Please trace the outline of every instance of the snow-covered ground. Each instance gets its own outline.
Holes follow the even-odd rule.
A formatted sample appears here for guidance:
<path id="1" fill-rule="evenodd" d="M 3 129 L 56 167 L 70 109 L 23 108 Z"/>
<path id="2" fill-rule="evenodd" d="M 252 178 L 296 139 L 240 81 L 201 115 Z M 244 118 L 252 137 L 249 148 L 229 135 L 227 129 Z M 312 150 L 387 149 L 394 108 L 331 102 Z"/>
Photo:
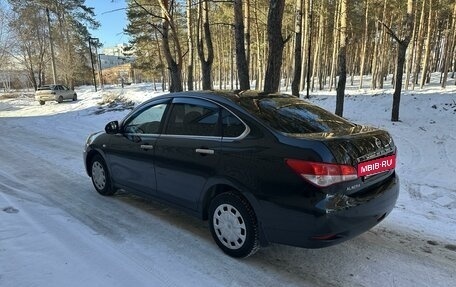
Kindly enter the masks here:
<path id="1" fill-rule="evenodd" d="M 392 90 L 360 90 L 348 87 L 345 102 L 344 116 L 355 122 L 385 128 L 392 134 L 398 147 L 398 173 L 401 179 L 401 192 L 395 209 L 378 227 L 348 242 L 325 249 L 312 250 L 276 245 L 261 249 L 255 256 L 242 260 L 235 260 L 224 255 L 212 241 L 207 224 L 166 206 L 123 193 L 108 199 L 97 195 L 83 167 L 82 150 L 87 135 L 103 128 L 108 121 L 122 118 L 129 110 L 119 110 L 118 106 L 98 105 L 106 98 L 119 96 L 137 103 L 160 94 L 147 85 L 109 87 L 96 93 L 91 86 L 77 89 L 79 100 L 75 102 L 51 103 L 41 106 L 28 95 L 0 100 L 0 286 L 456 286 L 456 87 L 452 79 L 446 89 L 441 89 L 436 82 L 423 90 L 403 91 L 399 122 L 391 123 Z M 335 107 L 335 92 L 315 92 L 309 101 L 332 111 Z"/>

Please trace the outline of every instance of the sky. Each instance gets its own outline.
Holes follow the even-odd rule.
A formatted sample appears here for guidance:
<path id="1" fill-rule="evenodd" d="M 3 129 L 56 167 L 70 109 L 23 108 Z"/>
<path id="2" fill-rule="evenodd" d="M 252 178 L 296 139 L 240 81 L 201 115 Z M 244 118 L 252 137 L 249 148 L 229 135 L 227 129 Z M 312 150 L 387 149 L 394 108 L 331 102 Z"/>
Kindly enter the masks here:
<path id="1" fill-rule="evenodd" d="M 127 5 L 125 0 L 86 0 L 86 5 L 95 8 L 96 20 L 100 22 L 100 26 L 98 30 L 90 30 L 92 37 L 99 38 L 101 43 L 103 44 L 103 48 L 112 47 L 118 44 L 124 43 L 128 43 L 129 37 L 123 33 L 123 30 L 127 24 L 126 9 Z"/>

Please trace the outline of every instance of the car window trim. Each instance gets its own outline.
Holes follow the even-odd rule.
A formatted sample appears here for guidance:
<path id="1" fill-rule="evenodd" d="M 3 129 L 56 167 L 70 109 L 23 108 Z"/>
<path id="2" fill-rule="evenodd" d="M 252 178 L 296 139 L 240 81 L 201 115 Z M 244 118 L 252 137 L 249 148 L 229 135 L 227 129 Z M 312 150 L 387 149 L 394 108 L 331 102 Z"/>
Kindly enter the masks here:
<path id="1" fill-rule="evenodd" d="M 185 135 L 167 134 L 163 134 L 163 133 L 159 135 L 161 138 L 169 138 L 184 139 L 188 139 L 199 140 L 203 139 L 208 140 L 219 141 L 223 140 L 221 136 L 205 136 L 189 135 Z"/>
<path id="2" fill-rule="evenodd" d="M 204 97 L 193 96 L 189 97 L 174 97 L 170 95 L 169 97 L 158 99 L 144 105 L 144 107 L 141 107 L 141 111 L 153 105 L 162 104 L 166 102 L 167 106 L 164 113 L 163 122 L 160 127 L 159 133 L 155 134 L 135 133 L 125 133 L 124 130 L 125 123 L 129 121 L 131 117 L 135 116 L 139 111 L 129 114 L 122 120 L 120 124 L 122 133 L 135 136 L 152 136 L 169 137 L 187 139 L 199 139 L 220 140 L 223 142 L 229 142 L 238 141 L 243 139 L 249 134 L 251 130 L 249 126 L 238 116 L 223 104 Z M 163 134 L 163 129 L 168 123 L 171 107 L 175 100 L 180 103 L 190 103 L 184 101 L 180 102 L 182 100 L 190 100 L 193 99 L 197 99 L 209 102 L 227 111 L 231 114 L 235 116 L 245 127 L 244 132 L 240 135 L 236 137 L 223 137 L 223 135 L 219 136 L 203 136 L 187 135 L 167 134 Z M 221 118 L 219 121 L 220 125 L 222 125 Z M 219 116 L 221 116 L 221 111 Z"/>
<path id="3" fill-rule="evenodd" d="M 207 136 L 179 135 L 171 134 L 163 134 L 163 129 L 161 135 L 162 136 L 170 136 L 182 138 L 196 138 L 200 139 L 205 138 L 211 139 L 209 138 L 216 139 L 214 138 L 220 139 L 224 142 L 230 142 L 240 140 L 244 138 L 250 133 L 251 129 L 243 120 L 224 105 L 220 103 L 207 98 L 195 96 L 189 97 L 172 97 L 172 101 L 171 105 L 175 103 L 192 104 L 190 99 L 197 99 L 209 102 L 217 106 L 222 109 L 224 109 L 235 117 L 243 124 L 245 128 L 243 132 L 240 136 L 234 137 L 224 137 L 223 134 L 219 137 Z M 166 121 L 164 126 L 167 126 L 170 112 L 168 110 L 168 114 L 166 117 Z M 219 117 L 219 125 L 222 125 L 221 119 L 220 119 L 222 112 L 220 112 Z M 223 133 L 223 129 L 222 130 Z"/>

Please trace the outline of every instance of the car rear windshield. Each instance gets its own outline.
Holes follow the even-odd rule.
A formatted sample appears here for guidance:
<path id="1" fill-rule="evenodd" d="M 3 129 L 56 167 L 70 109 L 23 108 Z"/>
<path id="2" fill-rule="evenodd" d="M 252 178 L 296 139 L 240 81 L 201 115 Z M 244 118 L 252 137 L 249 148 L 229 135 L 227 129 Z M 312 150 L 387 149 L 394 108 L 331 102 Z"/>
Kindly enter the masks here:
<path id="1" fill-rule="evenodd" d="M 344 119 L 321 108 L 294 97 L 266 97 L 262 98 L 252 99 L 254 103 L 247 104 L 244 102 L 244 107 L 261 119 L 267 124 L 278 131 L 285 133 L 311 133 L 328 132 L 343 129 L 351 128 L 356 125 Z"/>

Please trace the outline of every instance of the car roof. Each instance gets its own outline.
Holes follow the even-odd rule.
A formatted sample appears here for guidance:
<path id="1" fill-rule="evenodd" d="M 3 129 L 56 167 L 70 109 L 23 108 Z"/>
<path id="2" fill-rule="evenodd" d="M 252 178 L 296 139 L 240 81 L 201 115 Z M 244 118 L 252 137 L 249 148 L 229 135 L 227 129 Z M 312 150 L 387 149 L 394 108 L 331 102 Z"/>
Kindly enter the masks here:
<path id="1" fill-rule="evenodd" d="M 52 88 L 59 85 L 55 84 L 49 84 L 47 85 L 43 85 L 37 88 Z"/>
<path id="2" fill-rule="evenodd" d="M 232 91 L 228 90 L 209 90 L 207 91 L 189 91 L 173 93 L 168 94 L 161 96 L 162 98 L 177 97 L 202 97 L 207 99 L 211 99 L 223 102 L 229 102 L 234 103 L 240 106 L 248 106 L 254 103 L 255 99 L 256 100 L 271 98 L 281 98 L 300 99 L 297 97 L 292 95 L 279 93 L 270 93 L 270 94 L 258 91 L 252 90 L 243 91 L 241 90 L 236 90 Z"/>

